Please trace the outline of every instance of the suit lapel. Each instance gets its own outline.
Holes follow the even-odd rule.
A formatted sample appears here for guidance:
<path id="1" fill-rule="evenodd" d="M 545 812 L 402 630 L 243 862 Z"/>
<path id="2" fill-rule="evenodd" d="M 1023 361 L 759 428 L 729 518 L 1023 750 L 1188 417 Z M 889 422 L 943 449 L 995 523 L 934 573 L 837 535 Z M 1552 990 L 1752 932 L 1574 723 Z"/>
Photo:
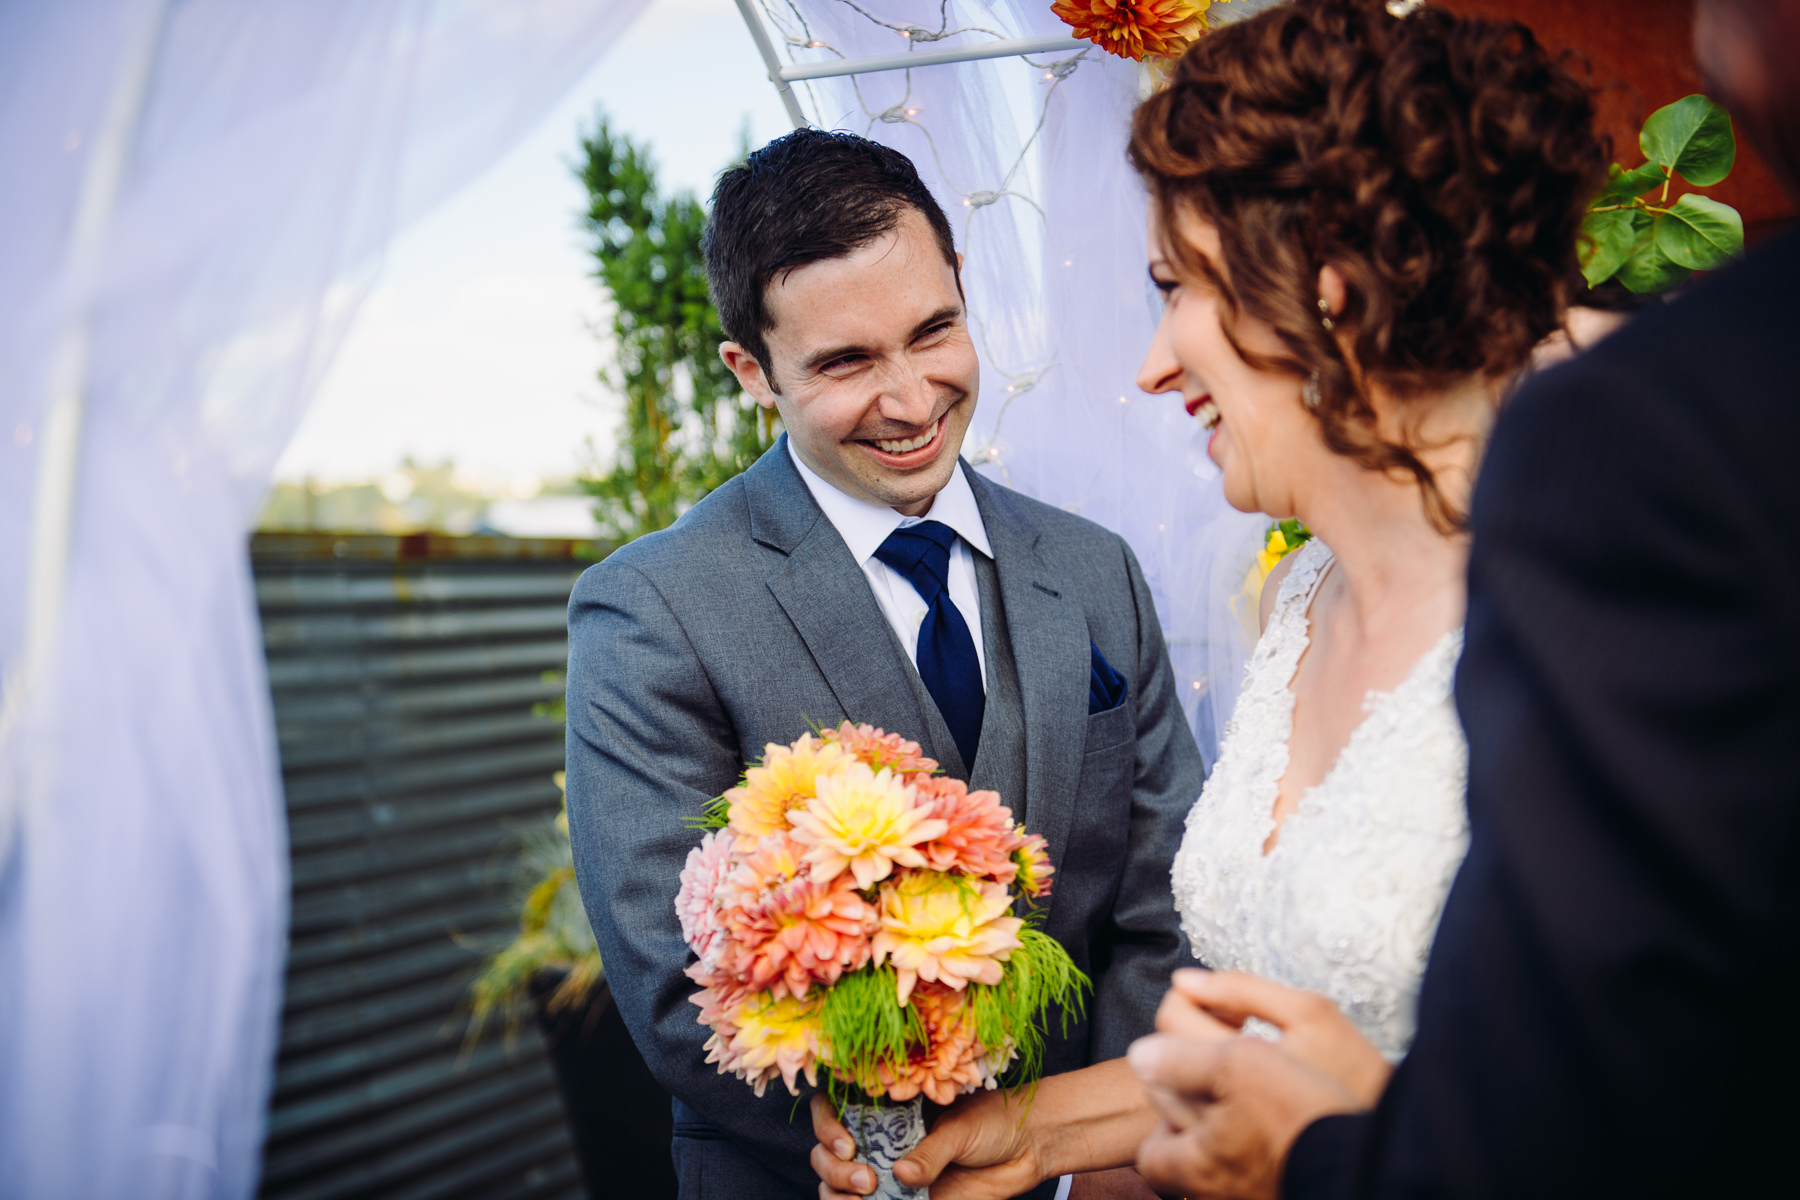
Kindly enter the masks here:
<path id="1" fill-rule="evenodd" d="M 1031 831 L 1044 835 L 1053 863 L 1065 861 L 1085 740 L 1090 653 L 1085 614 L 1061 573 L 1037 552 L 1038 528 L 1008 494 L 965 466 L 993 549 L 1002 602 L 1009 627 L 1025 722 L 1026 782 Z"/>
<path id="2" fill-rule="evenodd" d="M 910 667 L 863 574 L 840 535 L 816 504 L 789 458 L 785 436 L 744 475 L 753 538 L 787 555 L 766 584 L 802 638 L 843 712 L 851 721 L 869 723 L 921 742 L 926 753 L 938 758 L 933 738 L 908 676 Z M 821 722 L 832 714 L 803 714 Z"/>

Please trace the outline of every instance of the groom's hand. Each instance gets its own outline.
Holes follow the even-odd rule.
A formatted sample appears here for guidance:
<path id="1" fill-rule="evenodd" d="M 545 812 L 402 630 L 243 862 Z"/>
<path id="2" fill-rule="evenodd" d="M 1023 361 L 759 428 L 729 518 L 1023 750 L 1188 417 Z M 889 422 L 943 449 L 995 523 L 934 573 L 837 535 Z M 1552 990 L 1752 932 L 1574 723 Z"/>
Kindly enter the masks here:
<path id="1" fill-rule="evenodd" d="M 1157 1034 L 1134 1043 L 1128 1056 L 1164 1122 L 1139 1147 L 1137 1170 L 1157 1192 L 1199 1200 L 1276 1200 L 1287 1153 L 1301 1132 L 1319 1117 L 1363 1107 L 1341 1083 L 1261 1040 L 1242 1037 L 1201 1042 Z"/>
<path id="2" fill-rule="evenodd" d="M 942 1111 L 921 1143 L 894 1167 L 897 1180 L 910 1187 L 930 1187 L 933 1200 L 1005 1200 L 1035 1186 L 1042 1178 L 1023 1125 L 1023 1101 L 1012 1103 L 1007 1091 L 979 1092 Z M 821 1200 L 848 1200 L 874 1192 L 874 1170 L 856 1160 L 853 1142 L 822 1094 L 815 1093 L 810 1104 L 817 1143 L 811 1155 L 812 1166 L 821 1179 Z"/>

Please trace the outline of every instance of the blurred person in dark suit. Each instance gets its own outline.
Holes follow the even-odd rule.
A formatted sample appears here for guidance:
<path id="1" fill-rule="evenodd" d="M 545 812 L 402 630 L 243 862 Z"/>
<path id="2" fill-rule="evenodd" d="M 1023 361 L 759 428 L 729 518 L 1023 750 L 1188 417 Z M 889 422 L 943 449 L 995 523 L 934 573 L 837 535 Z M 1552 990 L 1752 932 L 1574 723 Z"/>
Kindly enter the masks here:
<path id="1" fill-rule="evenodd" d="M 1165 1002 L 1162 1035 L 1137 1044 L 1132 1057 L 1165 1119 L 1140 1152 L 1139 1169 L 1161 1190 L 1190 1197 L 1744 1195 L 1794 1190 L 1787 1139 L 1800 1119 L 1800 1028 L 1788 1017 L 1800 986 L 1800 559 L 1791 531 L 1800 518 L 1800 231 L 1787 229 L 1729 268 L 1523 388 L 1498 420 L 1473 502 L 1467 638 L 1456 695 L 1469 746 L 1470 852 L 1449 897 L 1422 986 L 1417 1041 L 1372 1111 L 1362 1111 L 1338 1081 L 1258 1039 L 1199 1040 L 1171 1035 L 1205 1014 L 1191 979 Z M 1723 102 L 1793 195 L 1800 198 L 1800 0 L 1697 0 L 1694 46 L 1711 95 Z"/>

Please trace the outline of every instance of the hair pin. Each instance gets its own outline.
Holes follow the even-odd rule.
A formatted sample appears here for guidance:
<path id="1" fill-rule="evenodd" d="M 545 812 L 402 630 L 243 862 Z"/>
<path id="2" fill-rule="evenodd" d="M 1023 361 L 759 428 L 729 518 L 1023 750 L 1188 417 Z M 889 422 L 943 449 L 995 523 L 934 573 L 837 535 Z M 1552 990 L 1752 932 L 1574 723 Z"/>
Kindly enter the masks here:
<path id="1" fill-rule="evenodd" d="M 1387 0 L 1385 7 L 1388 14 L 1397 19 L 1403 19 L 1412 15 L 1424 6 L 1425 0 Z"/>

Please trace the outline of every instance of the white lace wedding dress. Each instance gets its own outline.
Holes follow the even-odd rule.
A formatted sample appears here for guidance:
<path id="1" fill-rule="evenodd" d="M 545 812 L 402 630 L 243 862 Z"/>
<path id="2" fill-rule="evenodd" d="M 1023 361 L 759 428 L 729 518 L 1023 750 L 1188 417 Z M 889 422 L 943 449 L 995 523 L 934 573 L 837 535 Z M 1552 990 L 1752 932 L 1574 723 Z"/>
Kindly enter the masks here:
<path id="1" fill-rule="evenodd" d="M 1268 626 L 1256 646 L 1214 770 L 1190 814 L 1172 874 L 1174 896 L 1195 954 L 1209 968 L 1241 970 L 1330 997 L 1388 1059 L 1403 1056 L 1413 1036 L 1419 983 L 1449 885 L 1468 845 L 1464 791 L 1468 751 L 1451 699 L 1452 674 L 1463 641 L 1460 628 L 1440 638 L 1393 691 L 1367 693 L 1364 717 L 1326 776 L 1285 819 L 1272 852 L 1262 849 L 1274 828 L 1273 809 L 1286 767 L 1294 710 L 1293 675 L 1310 638 L 1308 609 L 1332 555 L 1316 538 L 1302 547 L 1281 587 Z"/>

